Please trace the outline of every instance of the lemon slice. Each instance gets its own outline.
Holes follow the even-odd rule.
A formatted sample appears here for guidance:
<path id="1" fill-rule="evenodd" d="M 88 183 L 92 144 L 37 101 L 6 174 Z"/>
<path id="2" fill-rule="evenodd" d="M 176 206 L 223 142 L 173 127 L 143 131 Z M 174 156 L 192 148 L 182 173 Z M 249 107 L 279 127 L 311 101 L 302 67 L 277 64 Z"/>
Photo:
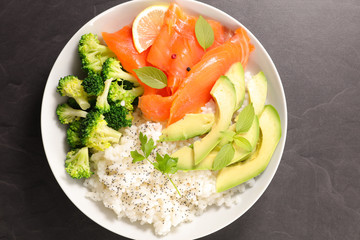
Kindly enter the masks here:
<path id="1" fill-rule="evenodd" d="M 132 30 L 133 40 L 136 50 L 140 53 L 144 51 L 152 45 L 155 39 L 159 33 L 164 21 L 165 12 L 167 11 L 168 7 L 167 5 L 154 5 L 145 9 L 137 15 L 133 23 Z"/>

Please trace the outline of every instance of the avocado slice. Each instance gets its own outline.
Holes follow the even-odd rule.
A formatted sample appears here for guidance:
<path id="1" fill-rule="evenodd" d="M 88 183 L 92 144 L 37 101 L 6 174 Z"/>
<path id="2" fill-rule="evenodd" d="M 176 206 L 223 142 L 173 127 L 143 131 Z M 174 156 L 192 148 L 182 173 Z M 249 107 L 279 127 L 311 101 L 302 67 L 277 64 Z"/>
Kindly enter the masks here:
<path id="1" fill-rule="evenodd" d="M 202 135 L 209 132 L 215 120 L 214 113 L 203 114 L 199 113 L 200 114 L 186 114 L 184 118 L 172 124 L 166 128 L 162 131 L 162 135 L 160 137 L 160 141 L 174 141 L 185 140 L 197 136 Z"/>
<path id="2" fill-rule="evenodd" d="M 180 170 L 192 170 L 194 167 L 194 154 L 193 149 L 188 146 L 185 146 L 180 149 L 172 154 L 171 155 L 172 158 L 178 158 L 177 167 Z"/>
<path id="3" fill-rule="evenodd" d="M 266 105 L 260 117 L 259 122 L 260 127 L 262 135 L 262 140 L 260 145 L 257 149 L 255 153 L 247 160 L 236 164 L 232 166 L 226 167 L 219 171 L 216 182 L 216 186 L 217 192 L 221 192 L 231 188 L 247 181 L 258 175 L 264 171 L 269 163 L 277 145 L 281 137 L 281 125 L 280 118 L 278 113 L 274 107 L 270 105 Z"/>
<path id="4" fill-rule="evenodd" d="M 241 63 L 237 62 L 232 65 L 226 74 L 225 74 L 233 84 L 235 89 L 236 95 L 236 104 L 235 111 L 239 109 L 242 105 L 245 97 L 245 76 L 243 67 Z"/>
<path id="5" fill-rule="evenodd" d="M 235 109 L 236 99 L 236 95 L 234 86 L 230 80 L 225 76 L 221 76 L 216 82 L 213 87 L 210 93 L 213 97 L 217 105 L 215 116 L 215 122 L 210 132 L 203 138 L 201 140 L 194 143 L 194 159 L 195 165 L 199 164 L 211 151 L 220 141 L 222 136 L 221 132 L 225 130 L 229 127 Z"/>
<path id="6" fill-rule="evenodd" d="M 180 170 L 212 170 L 213 162 L 220 149 L 214 149 L 197 165 L 195 165 L 194 160 L 194 152 L 192 148 L 185 146 L 177 151 L 170 156 L 178 158 L 178 163 L 177 165 Z M 259 121 L 256 115 L 251 126 L 248 132 L 240 134 L 239 135 L 247 139 L 250 143 L 253 149 L 255 149 L 258 142 L 259 136 Z M 244 160 L 252 154 L 252 152 L 245 151 L 234 144 L 235 154 L 229 165 L 236 163 L 236 162 Z M 235 131 L 235 125 L 229 126 L 229 130 Z"/>
<path id="7" fill-rule="evenodd" d="M 262 112 L 263 111 L 267 95 L 267 80 L 263 72 L 261 70 L 259 73 L 252 77 L 252 79 L 248 82 L 247 86 L 247 90 L 248 90 L 250 100 L 253 104 L 255 114 L 259 116 Z"/>

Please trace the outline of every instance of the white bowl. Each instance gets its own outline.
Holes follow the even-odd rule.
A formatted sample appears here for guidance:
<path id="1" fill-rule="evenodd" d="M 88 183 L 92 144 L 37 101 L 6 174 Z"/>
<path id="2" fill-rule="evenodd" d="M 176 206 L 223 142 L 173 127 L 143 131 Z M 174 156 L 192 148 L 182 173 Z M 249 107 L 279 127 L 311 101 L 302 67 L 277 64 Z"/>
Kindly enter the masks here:
<path id="1" fill-rule="evenodd" d="M 64 170 L 64 162 L 67 150 L 67 145 L 65 141 L 65 127 L 60 124 L 55 113 L 56 106 L 65 100 L 56 91 L 58 81 L 61 77 L 72 74 L 81 76 L 80 62 L 77 51 L 77 46 L 81 35 L 90 32 L 95 33 L 101 36 L 101 32 L 114 32 L 131 23 L 135 16 L 146 7 L 156 3 L 169 1 L 138 0 L 124 3 L 114 7 L 102 13 L 91 20 L 80 29 L 68 42 L 58 57 L 51 71 L 44 91 L 41 115 L 41 126 L 44 148 L 50 166 L 57 181 L 67 196 L 83 213 L 103 227 L 115 233 L 129 238 L 140 239 L 159 239 L 153 232 L 152 226 L 133 223 L 125 219 L 117 219 L 115 213 L 104 207 L 101 203 L 93 201 L 85 197 L 87 189 L 82 185 L 82 181 L 71 179 Z M 211 207 L 203 214 L 190 223 L 184 223 L 172 230 L 165 238 L 174 240 L 179 239 L 194 239 L 210 234 L 228 225 L 245 213 L 261 196 L 273 178 L 281 159 L 285 143 L 287 126 L 287 113 L 286 102 L 283 87 L 278 73 L 269 55 L 253 34 L 248 31 L 251 41 L 255 47 L 255 51 L 251 53 L 250 59 L 246 70 L 255 73 L 261 69 L 268 78 L 268 94 L 267 101 L 277 109 L 280 116 L 282 128 L 282 136 L 275 152 L 268 167 L 258 178 L 254 186 L 243 193 L 241 203 L 230 208 L 222 207 Z M 215 19 L 229 28 L 234 30 L 240 26 L 246 28 L 235 19 L 223 12 L 213 7 L 203 3 L 189 0 L 182 0 L 177 2 L 188 12 L 198 14 Z"/>

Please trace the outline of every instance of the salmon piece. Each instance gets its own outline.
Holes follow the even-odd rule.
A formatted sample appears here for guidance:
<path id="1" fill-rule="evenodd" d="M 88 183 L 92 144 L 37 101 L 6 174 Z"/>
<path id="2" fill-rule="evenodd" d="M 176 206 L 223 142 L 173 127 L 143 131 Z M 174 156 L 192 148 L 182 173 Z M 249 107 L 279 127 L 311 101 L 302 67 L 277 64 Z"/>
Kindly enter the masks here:
<path id="1" fill-rule="evenodd" d="M 167 73 L 169 69 L 169 62 L 171 61 L 172 51 L 172 46 L 176 39 L 181 36 L 180 32 L 184 33 L 185 26 L 187 23 L 188 18 L 179 6 L 175 3 L 171 3 L 165 15 L 164 19 L 164 23 L 160 30 L 160 32 L 150 49 L 149 53 L 146 60 L 154 66 L 158 68 Z"/>
<path id="2" fill-rule="evenodd" d="M 195 25 L 198 18 L 186 15 L 180 7 L 176 3 L 171 3 L 165 15 L 164 23 L 148 54 L 147 59 L 149 63 L 165 72 L 168 76 L 168 85 L 172 91 L 174 93 L 181 84 L 182 80 L 187 76 L 187 68 L 196 64 L 202 57 L 205 53 L 204 49 L 198 44 L 195 33 Z M 208 20 L 214 32 L 214 43 L 209 49 L 216 47 L 222 44 L 230 37 L 228 32 L 219 22 L 212 20 Z"/>
<path id="3" fill-rule="evenodd" d="M 103 39 L 107 45 L 116 55 L 125 70 L 136 76 L 134 70 L 148 65 L 146 59 L 149 51 L 147 50 L 141 53 L 138 53 L 133 43 L 132 34 L 132 29 L 130 26 L 126 26 L 114 33 L 102 32 Z M 143 83 L 138 79 L 139 83 L 144 87 L 144 94 L 155 94 L 157 91 Z"/>
<path id="4" fill-rule="evenodd" d="M 138 106 L 141 110 L 145 118 L 154 121 L 160 122 L 165 121 L 169 118 L 170 114 L 170 110 L 173 99 L 173 96 L 169 96 L 165 97 L 155 94 L 151 94 L 153 95 L 144 95 L 139 98 L 139 102 Z"/>
<path id="5" fill-rule="evenodd" d="M 208 51 L 198 63 L 192 68 L 174 96 L 175 97 L 170 110 L 170 116 L 168 122 L 169 125 L 183 118 L 185 114 L 199 112 L 200 108 L 206 104 L 211 98 L 210 92 L 217 79 L 227 71 L 234 62 L 241 62 L 245 68 L 251 49 L 253 48 L 250 43 L 250 39 L 244 29 L 239 28 L 233 37 L 225 43 Z"/>
<path id="6" fill-rule="evenodd" d="M 192 21 L 194 21 L 192 25 L 193 27 L 192 31 L 193 33 L 192 35 L 188 35 L 187 38 L 178 38 L 174 44 L 172 48 L 174 53 L 176 53 L 177 57 L 171 61 L 171 66 L 169 71 L 168 84 L 174 94 L 180 85 L 181 85 L 183 80 L 186 76 L 188 71 L 186 70 L 189 68 L 191 69 L 195 64 L 199 62 L 202 57 L 205 53 L 204 49 L 200 46 L 196 38 L 195 31 L 195 24 L 197 19 L 193 18 Z M 231 36 L 231 32 L 223 26 L 218 22 L 213 20 L 207 20 L 211 26 L 214 32 L 214 44 L 205 51 L 208 51 L 222 44 L 228 40 Z"/>

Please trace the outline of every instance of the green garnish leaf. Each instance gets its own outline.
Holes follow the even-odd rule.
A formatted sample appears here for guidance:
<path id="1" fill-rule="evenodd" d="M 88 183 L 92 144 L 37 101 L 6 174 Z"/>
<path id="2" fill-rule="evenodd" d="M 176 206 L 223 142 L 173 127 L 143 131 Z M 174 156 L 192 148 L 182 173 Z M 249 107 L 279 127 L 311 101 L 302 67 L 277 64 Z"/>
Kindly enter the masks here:
<path id="1" fill-rule="evenodd" d="M 140 131 L 139 138 L 139 139 L 141 143 L 141 149 L 144 154 L 144 155 L 141 154 L 137 151 L 131 151 L 131 156 L 133 159 L 132 163 L 140 162 L 138 161 L 142 161 L 145 159 L 150 163 L 152 164 L 155 169 L 159 171 L 167 177 L 170 181 L 180 196 L 182 196 L 181 195 L 178 189 L 175 184 L 172 180 L 169 174 L 173 174 L 177 172 L 178 168 L 177 167 L 178 158 L 174 158 L 170 157 L 167 153 L 163 158 L 160 154 L 157 153 L 156 157 L 156 161 L 152 161 L 148 159 L 148 158 L 152 151 L 156 147 L 155 144 L 154 140 L 151 138 L 148 140 L 147 136 L 141 132 Z"/>
<path id="2" fill-rule="evenodd" d="M 143 152 L 146 158 L 151 154 L 152 150 L 156 147 L 153 139 L 149 138 L 151 139 L 148 140 L 146 135 L 141 132 L 140 131 L 139 137 L 141 144 L 141 149 Z"/>
<path id="3" fill-rule="evenodd" d="M 151 139 L 146 143 L 143 151 L 145 155 L 145 157 L 147 157 L 151 154 L 152 150 L 156 147 L 153 139 L 149 138 Z"/>
<path id="4" fill-rule="evenodd" d="M 131 151 L 131 156 L 133 159 L 132 163 L 133 162 L 134 163 L 142 161 L 146 158 L 137 151 Z"/>
<path id="5" fill-rule="evenodd" d="M 147 136 L 141 132 L 140 131 L 139 138 L 139 139 L 141 143 L 141 147 L 142 151 L 144 151 L 143 146 L 145 146 L 147 142 Z"/>
<path id="6" fill-rule="evenodd" d="M 253 104 L 252 103 L 248 105 L 239 113 L 238 118 L 236 125 L 236 133 L 242 133 L 247 132 L 250 128 L 254 119 L 255 115 Z"/>
<path id="7" fill-rule="evenodd" d="M 211 46 L 213 44 L 214 40 L 214 33 L 212 28 L 210 24 L 201 16 L 200 16 L 197 21 L 195 27 L 195 33 L 197 40 L 201 47 L 205 50 Z"/>
<path id="8" fill-rule="evenodd" d="M 172 158 L 167 154 L 164 155 L 164 157 L 157 153 L 156 158 L 156 166 L 155 168 L 165 174 L 166 173 L 173 174 L 177 172 L 177 163 L 178 159 L 176 158 Z"/>
<path id="9" fill-rule="evenodd" d="M 239 147 L 245 150 L 246 151 L 251 152 L 253 149 L 252 145 L 250 143 L 246 138 L 239 136 L 235 136 L 234 139 L 234 143 Z"/>
<path id="10" fill-rule="evenodd" d="M 219 170 L 227 166 L 231 161 L 234 156 L 235 152 L 234 148 L 231 143 L 228 143 L 221 147 L 220 151 L 219 151 L 214 160 L 213 165 L 213 170 Z"/>
<path id="11" fill-rule="evenodd" d="M 223 139 L 228 140 L 226 141 L 231 142 L 233 141 L 233 137 L 234 137 L 236 133 L 234 131 L 228 130 L 223 131 L 221 132 Z"/>
<path id="12" fill-rule="evenodd" d="M 137 69 L 134 69 L 135 72 L 139 79 L 145 84 L 153 88 L 157 89 L 161 89 L 167 86 L 167 77 L 164 72 L 163 73 L 160 69 L 153 67 L 148 66 Z"/>

